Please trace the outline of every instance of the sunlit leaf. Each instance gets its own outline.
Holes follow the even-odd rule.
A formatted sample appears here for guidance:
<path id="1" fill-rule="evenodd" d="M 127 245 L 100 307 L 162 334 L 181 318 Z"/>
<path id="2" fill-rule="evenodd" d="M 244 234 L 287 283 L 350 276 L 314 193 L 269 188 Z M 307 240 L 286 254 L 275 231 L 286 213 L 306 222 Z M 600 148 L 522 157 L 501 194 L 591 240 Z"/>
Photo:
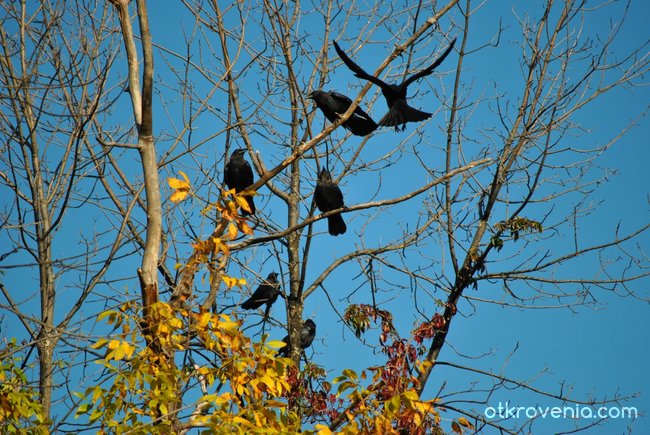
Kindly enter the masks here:
<path id="1" fill-rule="evenodd" d="M 168 184 L 174 191 L 170 197 L 171 202 L 179 202 L 183 200 L 189 194 L 191 187 L 189 180 L 185 173 L 179 170 L 179 173 L 183 179 L 173 178 L 174 177 L 167 178 Z"/>
<path id="2" fill-rule="evenodd" d="M 248 200 L 240 194 L 239 194 L 234 197 L 237 204 L 240 207 L 251 214 L 252 210 L 249 205 Z"/>
<path id="3" fill-rule="evenodd" d="M 232 288 L 235 284 L 236 283 L 236 279 L 230 277 L 225 275 L 222 275 L 221 278 L 228 288 Z"/>
<path id="4" fill-rule="evenodd" d="M 318 424 L 314 426 L 317 431 L 317 435 L 327 435 L 332 434 L 332 432 L 327 425 L 322 424 Z"/>
<path id="5" fill-rule="evenodd" d="M 277 349 L 286 346 L 286 344 L 284 341 L 278 340 L 271 340 L 266 343 L 270 348 Z"/>
<path id="6" fill-rule="evenodd" d="M 167 178 L 167 181 L 169 185 L 172 189 L 189 189 L 190 185 L 189 180 L 187 176 L 183 171 L 179 171 L 180 176 L 184 179 L 180 180 L 182 179 L 172 178 L 174 177 Z"/>
<path id="7" fill-rule="evenodd" d="M 457 419 L 457 422 L 461 425 L 470 429 L 474 429 L 474 427 L 465 417 L 461 417 Z"/>
<path id="8" fill-rule="evenodd" d="M 175 203 L 183 201 L 187 196 L 189 194 L 189 190 L 175 190 L 170 197 L 170 200 Z"/>
<path id="9" fill-rule="evenodd" d="M 247 235 L 253 235 L 253 230 L 246 222 L 242 221 L 241 220 L 238 224 L 239 230 L 243 233 Z"/>
<path id="10" fill-rule="evenodd" d="M 234 223 L 230 222 L 228 226 L 228 234 L 227 234 L 230 239 L 234 239 L 237 236 L 238 232 L 237 227 Z"/>

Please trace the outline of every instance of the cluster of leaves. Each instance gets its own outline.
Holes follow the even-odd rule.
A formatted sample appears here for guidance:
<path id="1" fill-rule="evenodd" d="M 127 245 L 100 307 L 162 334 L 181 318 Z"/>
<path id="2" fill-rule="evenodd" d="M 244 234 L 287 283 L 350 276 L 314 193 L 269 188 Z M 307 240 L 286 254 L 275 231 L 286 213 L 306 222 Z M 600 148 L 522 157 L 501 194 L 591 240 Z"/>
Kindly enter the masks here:
<path id="1" fill-rule="evenodd" d="M 539 233 L 543 232 L 543 227 L 541 223 L 524 217 L 516 217 L 505 221 L 501 221 L 495 224 L 494 227 L 497 233 L 491 238 L 491 243 L 498 251 L 502 249 L 503 245 L 503 241 L 500 236 L 502 234 L 508 231 L 515 241 L 518 240 L 521 232 L 528 233 L 538 232 Z"/>
<path id="2" fill-rule="evenodd" d="M 99 350 L 104 348 L 106 352 L 103 359 L 99 361 L 103 366 L 111 381 L 111 385 L 96 385 L 87 389 L 84 394 L 76 393 L 84 402 L 77 409 L 76 416 L 87 415 L 90 423 L 98 422 L 101 426 L 100 433 L 115 432 L 128 429 L 143 431 L 142 417 L 148 417 L 150 421 L 156 421 L 169 410 L 171 404 L 175 401 L 176 393 L 173 388 L 180 373 L 176 369 L 173 363 L 143 344 L 143 335 L 139 327 L 140 319 L 135 313 L 138 307 L 133 303 L 124 303 L 116 310 L 105 311 L 98 318 L 98 322 L 104 319 L 115 329 L 112 338 L 100 338 L 92 347 Z M 169 316 L 170 310 L 168 304 L 156 303 L 151 308 L 149 313 L 152 319 L 157 319 L 148 333 L 157 336 L 157 342 L 166 345 L 173 343 L 176 348 L 182 349 L 184 340 L 176 333 L 181 325 L 177 317 Z M 164 421 L 159 421 L 160 430 L 169 430 Z"/>
<path id="3" fill-rule="evenodd" d="M 375 373 L 369 387 L 363 387 L 362 382 L 366 380 L 367 376 L 365 371 L 359 375 L 352 370 L 344 370 L 342 375 L 334 379 L 334 383 L 338 384 L 337 395 L 345 397 L 350 405 L 341 415 L 346 421 L 345 433 L 371 433 L 394 434 L 402 433 L 421 434 L 440 433 L 440 416 L 434 406 L 436 400 L 426 401 L 420 400 L 416 391 L 411 388 L 387 398 L 383 398 L 382 388 L 385 384 L 380 380 L 382 371 L 378 368 L 373 368 Z M 315 425 L 322 435 L 331 431 L 322 425 Z"/>
<path id="4" fill-rule="evenodd" d="M 163 302 L 157 302 L 149 309 L 146 333 L 141 329 L 142 321 L 135 304 L 128 303 L 100 315 L 113 327 L 112 337 L 99 339 L 92 347 L 106 351 L 101 363 L 110 375 L 106 383 L 88 388 L 84 394 L 77 394 L 83 401 L 77 411 L 77 416 L 85 415 L 91 423 L 99 424 L 101 433 L 118 433 L 124 431 L 139 433 L 166 433 L 170 432 L 168 414 L 179 411 L 182 393 L 192 384 L 200 385 L 203 394 L 194 401 L 187 426 L 206 428 L 216 433 L 278 433 L 299 431 L 303 422 L 317 423 L 314 431 L 323 434 L 332 432 L 327 424 L 343 417 L 346 433 L 437 433 L 440 428 L 440 417 L 434 406 L 435 401 L 421 401 L 416 393 L 413 372 L 421 352 L 415 345 L 399 338 L 395 332 L 390 314 L 367 306 L 359 306 L 349 309 L 361 321 L 363 312 L 382 324 L 382 331 L 387 331 L 382 345 L 388 360 L 385 366 L 369 368 L 375 374 L 367 387 L 361 384 L 366 378 L 365 371 L 359 377 L 353 370 L 345 370 L 342 375 L 332 381 L 339 387 L 334 393 L 324 370 L 309 362 L 301 372 L 289 358 L 276 358 L 276 349 L 284 344 L 278 341 L 254 342 L 241 331 L 242 322 L 229 316 L 174 308 Z M 218 357 L 211 366 L 199 366 L 193 363 L 177 367 L 173 358 L 168 359 L 145 344 L 153 337 L 157 346 L 177 352 L 190 352 L 197 348 L 209 351 Z M 431 337 L 440 322 L 438 317 L 415 328 L 416 343 Z M 148 341 L 144 339 L 146 334 L 152 334 Z"/>
<path id="5" fill-rule="evenodd" d="M 226 315 L 217 316 L 209 312 L 190 313 L 186 310 L 175 310 L 168 303 L 156 302 L 149 311 L 149 333 L 155 337 L 159 346 L 176 351 L 188 351 L 197 346 L 195 340 L 199 340 L 201 348 L 211 351 L 218 356 L 218 363 L 211 367 L 192 365 L 178 367 L 172 358 L 166 358 L 145 344 L 139 329 L 142 319 L 133 312 L 134 306 L 126 303 L 119 309 L 105 312 L 100 316 L 116 329 L 112 339 L 100 339 L 94 345 L 94 349 L 106 349 L 106 354 L 101 363 L 109 374 L 110 385 L 99 385 L 88 388 L 84 394 L 77 395 L 85 401 L 77 410 L 77 416 L 86 415 L 91 423 L 99 423 L 102 429 L 100 433 L 112 433 L 131 430 L 137 433 L 169 433 L 168 413 L 177 412 L 182 393 L 175 388 L 180 385 L 183 392 L 190 383 L 199 383 L 204 394 L 193 405 L 198 412 L 192 415 L 188 424 L 213 429 L 220 433 L 254 433 L 260 430 L 290 431 L 299 428 L 300 420 L 295 412 L 287 412 L 286 401 L 281 399 L 289 396 L 291 388 L 287 374 L 293 363 L 287 358 L 275 358 L 275 349 L 284 344 L 280 342 L 254 343 L 240 330 L 241 322 Z M 208 394 L 209 390 L 221 391 L 217 384 L 227 385 L 227 392 Z"/>
<path id="6" fill-rule="evenodd" d="M 4 434 L 20 433 L 41 434 L 49 434 L 49 425 L 41 404 L 38 399 L 38 392 L 30 386 L 24 371 L 20 366 L 21 362 L 20 358 L 11 356 L 17 349 L 16 341 L 12 338 L 0 352 L 0 432 Z M 29 428 L 29 432 L 25 432 L 24 428 Z"/>
<path id="7" fill-rule="evenodd" d="M 422 367 L 423 343 L 445 325 L 439 314 L 415 328 L 412 341 L 400 338 L 393 324 L 391 313 L 366 304 L 352 305 L 346 310 L 345 319 L 360 338 L 374 323 L 379 323 L 380 332 L 379 341 L 387 360 L 384 366 L 369 367 L 373 378 L 367 383 L 365 370 L 360 376 L 350 369 L 332 381 L 339 386 L 334 392 L 323 368 L 308 362 L 302 371 L 288 358 L 276 358 L 276 349 L 285 344 L 281 342 L 254 342 L 241 331 L 241 321 L 226 315 L 218 316 L 199 307 L 195 310 L 157 301 L 140 318 L 136 304 L 125 304 L 101 315 L 113 328 L 112 337 L 99 339 L 93 347 L 107 350 L 101 362 L 109 375 L 107 383 L 86 389 L 77 413 L 100 425 L 103 433 L 128 430 L 138 433 L 166 433 L 171 430 L 168 415 L 182 412 L 183 393 L 200 384 L 201 392 L 191 406 L 191 413 L 183 422 L 186 427 L 202 427 L 216 433 L 283 433 L 300 431 L 304 422 L 315 424 L 315 433 L 327 434 L 344 422 L 345 433 L 440 433 L 440 416 L 433 400 L 421 401 L 417 392 L 417 373 Z M 230 256 L 226 243 L 248 227 L 236 211 L 241 205 L 236 192 L 224 191 L 216 205 L 221 229 L 207 239 L 193 244 L 195 263 L 209 262 L 216 255 L 225 260 Z M 186 177 L 169 183 L 179 201 L 192 192 Z M 193 362 L 192 353 L 207 351 L 218 357 L 200 366 Z M 177 367 L 174 356 L 180 352 L 190 355 L 190 363 Z M 243 285 L 245 281 L 222 275 L 226 286 Z M 457 421 L 452 428 L 472 426 L 466 421 Z"/>
<path id="8" fill-rule="evenodd" d="M 221 231 L 216 232 L 221 233 L 223 237 L 212 237 L 206 240 L 197 242 L 194 246 L 195 251 L 205 255 L 221 252 L 226 256 L 230 254 L 226 242 L 230 240 L 234 240 L 240 232 L 245 235 L 253 235 L 253 230 L 248 224 L 246 219 L 241 217 L 238 212 L 238 208 L 243 208 L 248 211 L 250 211 L 248 203 L 244 197 L 255 195 L 255 191 L 248 191 L 236 193 L 235 189 L 223 190 L 217 201 L 204 208 L 203 213 L 208 213 L 216 209 L 217 214 L 217 218 L 220 222 Z M 192 194 L 192 188 L 188 178 L 182 171 L 178 171 L 182 179 L 171 177 L 167 179 L 168 184 L 173 191 L 169 199 L 173 202 L 180 202 Z"/>
<path id="9" fill-rule="evenodd" d="M 421 344 L 426 340 L 433 338 L 433 337 L 437 331 L 443 329 L 445 326 L 445 321 L 443 316 L 439 313 L 435 313 L 431 320 L 422 323 L 416 327 L 413 331 L 413 338 L 416 343 Z"/>
<path id="10" fill-rule="evenodd" d="M 372 322 L 381 321 L 381 329 L 380 342 L 385 343 L 389 335 L 397 333 L 392 323 L 392 314 L 386 310 L 382 310 L 367 304 L 351 304 L 346 309 L 344 316 L 344 320 L 353 330 L 356 336 L 360 338 L 369 328 Z"/>
<path id="11" fill-rule="evenodd" d="M 348 422 L 346 429 L 357 433 L 395 433 L 428 434 L 442 433 L 439 411 L 435 406 L 436 400 L 421 401 L 417 392 L 418 386 L 417 374 L 423 367 L 424 363 L 421 359 L 427 349 L 422 345 L 424 341 L 432 339 L 437 331 L 445 327 L 444 317 L 437 313 L 429 320 L 421 323 L 412 331 L 412 341 L 400 338 L 392 322 L 392 314 L 363 303 L 347 307 L 344 318 L 359 337 L 370 328 L 372 322 L 380 323 L 380 335 L 379 340 L 387 360 L 383 366 L 375 366 L 368 369 L 374 374 L 367 388 L 360 384 L 368 376 L 363 371 L 359 377 L 353 370 L 344 370 L 343 375 L 333 380 L 338 386 L 337 395 L 342 396 L 346 391 L 348 402 L 352 405 L 344 412 Z M 460 419 L 452 423 L 452 430 L 462 432 L 461 427 L 474 428 L 466 419 Z"/>
<path id="12" fill-rule="evenodd" d="M 288 382 L 291 387 L 287 397 L 289 407 L 297 412 L 307 421 L 311 423 L 330 421 L 341 415 L 339 410 L 343 403 L 336 395 L 332 393 L 332 384 L 325 380 L 326 374 L 325 370 L 321 367 L 313 363 L 309 362 L 304 367 L 301 372 L 294 366 L 289 367 L 287 378 Z"/>
<path id="13" fill-rule="evenodd" d="M 236 286 L 242 287 L 246 285 L 246 279 L 231 277 L 224 273 L 230 254 L 228 242 L 235 240 L 240 234 L 247 235 L 253 235 L 253 230 L 249 225 L 246 218 L 241 217 L 238 212 L 238 208 L 243 206 L 248 207 L 248 202 L 244 199 L 244 195 L 254 195 L 256 192 L 249 191 L 237 193 L 232 189 L 222 191 L 217 201 L 204 208 L 202 213 L 216 212 L 218 224 L 212 234 L 205 239 L 196 241 L 193 245 L 193 252 L 186 264 L 177 264 L 176 269 L 183 268 L 182 277 L 179 287 L 185 290 L 174 296 L 183 302 L 190 297 L 193 278 L 200 265 L 208 265 L 211 275 L 215 275 L 229 288 Z M 170 198 L 173 202 L 180 202 L 192 194 L 192 188 L 188 178 L 184 173 L 180 172 L 182 179 L 176 178 L 168 178 L 167 181 L 173 192 Z"/>

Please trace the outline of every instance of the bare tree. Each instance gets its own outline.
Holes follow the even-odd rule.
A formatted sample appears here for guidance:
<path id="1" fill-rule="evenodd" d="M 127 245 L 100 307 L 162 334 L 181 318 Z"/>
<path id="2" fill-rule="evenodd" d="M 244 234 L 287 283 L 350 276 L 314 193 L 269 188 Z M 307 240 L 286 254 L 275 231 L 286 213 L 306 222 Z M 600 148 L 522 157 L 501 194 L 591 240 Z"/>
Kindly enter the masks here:
<path id="1" fill-rule="evenodd" d="M 257 315 L 245 315 L 235 307 L 250 295 L 228 281 L 243 276 L 251 290 L 271 272 L 277 271 L 284 295 L 262 318 L 274 337 L 288 331 L 290 343 L 299 344 L 303 321 L 313 316 L 320 332 L 333 329 L 321 318 L 341 319 L 368 353 L 382 352 L 399 377 L 380 372 L 363 394 L 345 404 L 350 413 L 372 397 L 383 399 L 414 389 L 422 400 L 438 395 L 431 374 L 440 365 L 474 371 L 493 380 L 484 398 L 505 384 L 536 390 L 526 382 L 438 358 L 459 310 L 484 303 L 523 308 L 552 300 L 571 309 L 601 289 L 642 297 L 633 286 L 649 275 L 642 252 L 629 246 L 648 229 L 647 225 L 586 247 L 576 225 L 593 189 L 607 177 L 594 176 L 593 162 L 617 142 L 627 129 L 596 147 L 581 148 L 568 140 L 580 130 L 576 114 L 605 94 L 639 84 L 649 68 L 644 42 L 615 58 L 610 56 L 618 27 L 598 40 L 587 31 L 590 13 L 585 1 L 547 1 L 538 17 L 518 16 L 520 68 L 516 83 L 494 85 L 494 94 L 475 93 L 471 65 L 505 46 L 500 24 L 493 35 L 479 37 L 473 20 L 484 4 L 451 0 L 444 4 L 383 2 L 252 2 L 182 1 L 183 28 L 160 28 L 158 10 L 147 10 L 145 0 L 86 1 L 2 5 L 2 185 L 3 192 L 2 237 L 11 242 L 0 258 L 11 284 L 2 283 L 3 309 L 20 320 L 30 340 L 20 350 L 29 364 L 32 346 L 38 350 L 40 399 L 48 412 L 53 406 L 53 387 L 60 385 L 54 429 L 67 430 L 79 402 L 71 392 L 93 383 L 108 384 L 116 374 L 106 371 L 78 381 L 75 376 L 103 355 L 87 345 L 107 332 L 93 324 L 101 310 L 129 302 L 142 309 L 141 330 L 148 348 L 169 373 L 199 372 L 201 367 L 220 367 L 224 356 L 195 341 L 197 317 L 215 308 L 255 326 Z M 412 105 L 435 113 L 427 122 L 409 123 L 403 133 L 384 128 L 362 138 L 339 128 L 360 104 L 376 118 L 386 110 L 384 99 L 375 85 L 356 79 L 332 50 L 331 40 L 339 41 L 351 58 L 384 81 L 397 83 L 427 65 L 456 37 L 456 48 L 434 74 L 408 87 Z M 224 200 L 223 169 L 232 151 L 245 147 L 254 171 L 257 213 L 246 219 L 218 209 Z M 183 374 L 173 378 L 174 406 L 158 409 L 145 424 L 168 425 L 174 433 L 189 430 L 208 407 L 195 396 L 209 394 L 205 379 Z M 187 343 L 180 349 L 157 337 L 157 302 L 168 302 L 185 321 Z M 319 171 L 327 168 L 343 192 L 345 207 L 319 214 L 312 198 Z M 306 99 L 310 91 L 323 89 L 346 93 L 354 103 L 332 124 Z M 490 425 L 512 433 L 522 428 L 487 420 L 472 408 L 470 396 L 480 390 L 472 388 L 439 405 L 473 420 L 476 426 Z M 600 259 L 613 250 L 619 252 L 624 270 L 602 261 L 591 276 L 570 276 L 572 259 Z M 169 193 L 160 177 L 175 177 L 186 172 L 191 200 L 179 204 L 165 200 Z M 39 312 L 20 293 L 13 276 L 38 270 Z M 337 429 L 349 422 L 345 415 L 316 415 L 288 400 L 293 411 Z M 335 238 L 326 233 L 326 217 L 341 212 L 349 230 Z M 567 251 L 553 246 L 556 235 L 571 232 L 576 243 Z M 74 354 L 71 366 L 57 370 L 55 352 Z M 293 345 L 289 356 L 298 367 L 303 357 L 300 346 Z M 410 318 L 392 320 L 393 299 Z M 507 295 L 497 298 L 483 293 L 498 283 Z M 535 390 L 571 403 L 571 396 Z M 475 127 L 477 112 L 486 117 L 480 129 Z M 315 316 L 308 308 L 311 300 L 320 307 Z M 574 201 L 573 212 L 556 205 Z M 373 322 L 382 323 L 377 333 L 368 331 Z M 68 254 L 71 239 L 80 249 Z"/>
<path id="2" fill-rule="evenodd" d="M 53 387 L 61 383 L 64 378 L 57 379 L 57 349 L 78 350 L 86 348 L 76 335 L 79 325 L 78 315 L 88 297 L 95 291 L 124 242 L 120 233 L 103 236 L 104 228 L 77 227 L 72 222 L 83 219 L 90 223 L 103 215 L 100 210 L 91 211 L 88 205 L 94 202 L 96 181 L 92 176 L 97 162 L 86 151 L 90 126 L 110 108 L 112 91 L 106 81 L 116 54 L 107 49 L 109 22 L 101 8 L 88 3 L 83 10 L 46 2 L 35 4 L 26 1 L 3 4 L 0 34 L 3 52 L 0 61 L 2 88 L 1 134 L 3 139 L 0 176 L 3 199 L 2 226 L 4 251 L 1 256 L 10 279 L 14 269 L 23 277 L 33 277 L 33 281 L 22 279 L 1 287 L 4 298 L 3 307 L 23 325 L 26 338 L 20 351 L 25 352 L 25 364 L 31 363 L 32 349 L 38 349 L 38 382 L 41 402 L 48 416 L 53 398 Z M 67 246 L 62 256 L 61 246 L 72 231 L 80 244 L 76 247 Z M 31 304 L 29 288 L 35 283 L 40 304 Z M 79 39 L 70 37 L 70 31 L 79 34 Z"/>

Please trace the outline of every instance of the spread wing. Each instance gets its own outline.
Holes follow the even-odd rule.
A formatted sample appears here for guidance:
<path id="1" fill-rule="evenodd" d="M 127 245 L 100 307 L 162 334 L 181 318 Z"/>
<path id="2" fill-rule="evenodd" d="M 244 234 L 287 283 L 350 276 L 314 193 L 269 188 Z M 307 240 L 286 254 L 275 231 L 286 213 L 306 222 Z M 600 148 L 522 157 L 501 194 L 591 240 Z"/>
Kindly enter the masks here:
<path id="1" fill-rule="evenodd" d="M 357 77 L 367 80 L 378 86 L 382 88 L 389 87 L 389 85 L 384 82 L 380 79 L 376 77 L 369 74 L 351 60 L 339 46 L 337 42 L 333 41 L 334 46 L 336 51 L 341 59 L 351 71 L 353 71 Z"/>
<path id="2" fill-rule="evenodd" d="M 407 86 L 416 80 L 431 74 L 437 66 L 441 64 L 454 47 L 456 41 L 456 37 L 451 43 L 443 53 L 435 60 L 433 64 L 426 68 L 414 74 L 408 78 L 403 82 L 402 86 Z"/>

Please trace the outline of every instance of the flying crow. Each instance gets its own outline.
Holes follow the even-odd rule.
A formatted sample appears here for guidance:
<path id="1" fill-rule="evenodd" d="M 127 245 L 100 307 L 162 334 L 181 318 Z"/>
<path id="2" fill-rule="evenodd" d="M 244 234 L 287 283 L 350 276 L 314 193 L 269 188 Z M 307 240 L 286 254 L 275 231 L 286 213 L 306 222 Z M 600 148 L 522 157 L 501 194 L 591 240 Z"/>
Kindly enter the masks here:
<path id="1" fill-rule="evenodd" d="M 382 126 L 394 126 L 396 131 L 400 131 L 399 125 L 403 126 L 400 130 L 404 131 L 406 122 L 417 122 L 430 118 L 433 114 L 414 109 L 407 104 L 407 89 L 410 84 L 419 79 L 431 74 L 434 70 L 447 56 L 454 46 L 456 39 L 454 39 L 446 50 L 428 67 L 414 74 L 407 78 L 400 84 L 388 84 L 376 77 L 369 74 L 351 60 L 339 46 L 336 41 L 332 41 L 339 56 L 349 69 L 353 71 L 357 77 L 367 80 L 380 87 L 387 103 L 389 111 L 378 123 Z"/>

